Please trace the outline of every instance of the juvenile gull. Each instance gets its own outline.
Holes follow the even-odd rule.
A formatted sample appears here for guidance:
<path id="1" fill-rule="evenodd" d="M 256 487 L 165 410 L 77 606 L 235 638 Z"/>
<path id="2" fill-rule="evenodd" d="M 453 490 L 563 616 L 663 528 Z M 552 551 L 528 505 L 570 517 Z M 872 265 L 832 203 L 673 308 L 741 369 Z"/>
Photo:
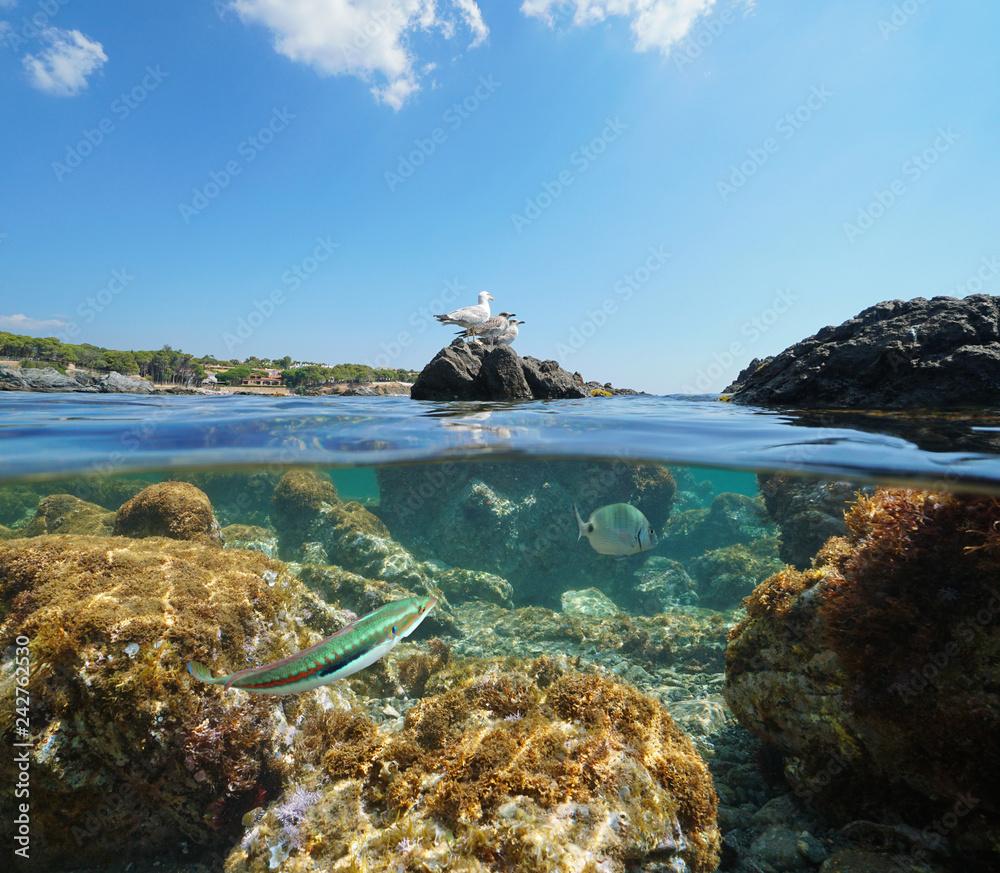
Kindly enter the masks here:
<path id="1" fill-rule="evenodd" d="M 448 313 L 434 316 L 438 321 L 444 324 L 454 324 L 466 329 L 474 328 L 484 322 L 491 317 L 489 302 L 494 299 L 493 295 L 483 290 L 478 296 L 479 301 L 477 305 L 460 308 Z"/>
<path id="2" fill-rule="evenodd" d="M 519 331 L 519 325 L 526 323 L 513 317 L 508 320 L 506 328 L 497 335 L 494 340 L 496 344 L 505 345 L 511 345 L 517 338 Z"/>
<path id="3" fill-rule="evenodd" d="M 498 315 L 487 319 L 478 325 L 459 332 L 458 335 L 462 337 L 483 340 L 495 340 L 508 329 L 509 321 L 515 314 L 501 311 Z"/>

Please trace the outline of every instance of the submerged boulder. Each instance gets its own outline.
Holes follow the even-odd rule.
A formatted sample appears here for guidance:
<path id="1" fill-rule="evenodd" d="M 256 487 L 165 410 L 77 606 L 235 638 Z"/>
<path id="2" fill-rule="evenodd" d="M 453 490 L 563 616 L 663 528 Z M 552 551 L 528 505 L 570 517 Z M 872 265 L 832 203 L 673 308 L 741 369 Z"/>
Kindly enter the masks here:
<path id="1" fill-rule="evenodd" d="M 817 480 L 780 473 L 758 474 L 759 487 L 768 511 L 781 530 L 780 556 L 784 561 L 801 569 L 808 567 L 813 557 L 830 537 L 845 535 L 844 514 L 860 492 L 871 493 L 871 487 L 844 481 Z"/>
<path id="2" fill-rule="evenodd" d="M 0 634 L 8 641 L 26 637 L 30 651 L 32 860 L 47 869 L 92 867 L 99 870 L 134 859 L 143 869 L 176 853 L 230 846 L 242 814 L 280 789 L 290 737 L 288 722 L 316 703 L 314 698 L 293 698 L 283 711 L 267 698 L 250 697 L 195 683 L 185 672 L 185 661 L 196 657 L 221 673 L 263 663 L 311 645 L 331 623 L 331 612 L 279 564 L 250 552 L 234 553 L 200 543 L 160 538 L 137 539 L 85 536 L 44 536 L 0 542 Z M 0 813 L 12 821 L 13 793 L 2 794 Z M 6 784 L 14 784 L 12 754 L 0 766 Z"/>
<path id="3" fill-rule="evenodd" d="M 828 326 L 739 376 L 739 381 L 725 389 L 734 401 L 753 404 L 822 407 L 889 409 L 995 405 L 1000 387 L 1000 297 L 981 294 L 961 298 L 941 297 L 885 301 L 869 308 L 837 327 Z"/>
<path id="4" fill-rule="evenodd" d="M 420 560 L 393 538 L 383 521 L 360 503 L 340 500 L 329 478 L 310 470 L 295 470 L 286 474 L 275 489 L 273 516 L 279 535 L 279 550 L 282 558 L 311 565 L 332 565 L 361 577 L 390 581 L 410 591 L 435 591 L 454 603 L 480 598 L 500 603 L 510 603 L 512 587 L 504 578 L 485 570 L 472 570 L 444 565 L 435 560 Z"/>
<path id="5" fill-rule="evenodd" d="M 111 534 L 115 521 L 115 513 L 68 494 L 54 494 L 45 498 L 39 503 L 34 519 L 21 530 L 20 535 L 31 537 L 47 534 L 77 534 L 106 536 Z"/>
<path id="6" fill-rule="evenodd" d="M 139 538 L 153 536 L 218 544 L 222 543 L 219 525 L 215 518 L 210 500 L 204 492 L 189 483 L 172 481 L 167 481 L 148 486 L 120 507 L 116 515 L 114 531 L 117 535 Z"/>
<path id="7" fill-rule="evenodd" d="M 242 524 L 231 524 L 221 529 L 221 535 L 226 548 L 258 551 L 269 557 L 276 557 L 278 553 L 278 538 L 276 532 L 269 528 L 254 525 Z"/>
<path id="8" fill-rule="evenodd" d="M 732 631 L 727 656 L 727 700 L 742 723 L 785 755 L 785 776 L 800 797 L 844 817 L 900 819 L 921 829 L 946 816 L 945 842 L 961 843 L 963 855 L 992 870 L 1000 863 L 1000 756 L 994 740 L 1000 730 L 1000 520 L 1000 500 L 991 497 L 963 496 L 901 490 L 884 490 L 860 498 L 846 516 L 847 536 L 829 540 L 808 570 L 785 569 L 759 586 L 747 601 L 747 617 Z"/>
<path id="9" fill-rule="evenodd" d="M 719 862 L 720 835 L 716 821 L 717 800 L 706 764 L 660 704 L 627 686 L 593 675 L 561 671 L 553 662 L 543 659 L 516 665 L 500 663 L 423 700 L 407 712 L 401 731 L 385 732 L 358 713 L 333 712 L 310 727 L 303 741 L 317 750 L 316 770 L 261 814 L 248 818 L 248 832 L 226 861 L 226 873 L 275 869 L 310 871 L 353 868 L 354 859 L 364 858 L 365 870 L 391 872 L 399 869 L 483 871 L 506 869 L 537 873 L 591 869 L 622 873 L 648 857 L 665 868 L 711 873 Z"/>

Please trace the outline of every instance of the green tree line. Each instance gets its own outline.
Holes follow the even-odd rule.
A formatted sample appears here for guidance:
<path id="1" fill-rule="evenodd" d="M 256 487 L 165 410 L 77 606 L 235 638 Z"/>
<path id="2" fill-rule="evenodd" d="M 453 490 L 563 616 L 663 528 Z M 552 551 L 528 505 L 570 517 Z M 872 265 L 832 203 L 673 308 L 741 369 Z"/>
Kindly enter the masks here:
<path id="1" fill-rule="evenodd" d="M 0 331 L 0 357 L 53 366 L 63 369 L 70 364 L 102 372 L 116 371 L 123 374 L 143 376 L 159 383 L 198 384 L 206 377 L 206 367 L 227 367 L 217 378 L 222 384 L 238 385 L 251 376 L 267 369 L 281 370 L 284 383 L 294 390 L 318 386 L 327 382 L 388 381 L 412 381 L 418 375 L 412 370 L 373 367 L 362 364 L 340 364 L 329 367 L 318 364 L 306 364 L 295 368 L 292 356 L 270 359 L 253 356 L 245 359 L 218 359 L 212 356 L 197 357 L 167 346 L 155 351 L 124 351 L 105 348 L 85 343 L 81 344 L 66 343 L 54 337 L 39 338 Z"/>

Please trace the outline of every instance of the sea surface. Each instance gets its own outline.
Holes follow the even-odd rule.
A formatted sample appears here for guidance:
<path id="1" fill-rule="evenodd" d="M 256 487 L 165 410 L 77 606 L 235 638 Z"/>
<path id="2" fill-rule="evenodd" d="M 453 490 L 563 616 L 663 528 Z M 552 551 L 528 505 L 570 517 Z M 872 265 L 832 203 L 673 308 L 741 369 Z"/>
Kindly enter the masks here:
<path id="1" fill-rule="evenodd" d="M 1000 411 L 926 413 L 765 410 L 691 396 L 644 396 L 515 404 L 413 402 L 403 398 L 151 397 L 0 392 L 0 618 L 3 739 L 27 756 L 24 768 L 5 758 L 0 813 L 31 846 L 16 862 L 35 870 L 459 871 L 741 873 L 1000 870 L 1000 764 L 989 743 L 1000 723 L 1000 675 L 989 654 L 1000 648 Z M 194 681 L 189 660 L 221 676 L 293 655 L 365 615 L 410 597 L 435 599 L 431 614 L 405 639 L 391 620 L 391 651 L 368 668 L 317 689 L 273 698 Z M 631 507 L 602 541 L 598 509 L 615 503 Z M 26 812 L 6 784 L 25 787 Z"/>

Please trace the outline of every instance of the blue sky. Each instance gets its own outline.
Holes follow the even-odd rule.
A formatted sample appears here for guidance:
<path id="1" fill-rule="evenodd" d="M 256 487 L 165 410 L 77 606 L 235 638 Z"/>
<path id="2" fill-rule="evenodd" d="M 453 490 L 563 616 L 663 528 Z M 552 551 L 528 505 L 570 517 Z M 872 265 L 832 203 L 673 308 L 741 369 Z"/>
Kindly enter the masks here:
<path id="1" fill-rule="evenodd" d="M 198 354 L 281 356 L 419 367 L 451 337 L 429 314 L 471 302 L 482 288 L 527 322 L 517 345 L 522 353 L 554 358 L 588 376 L 657 391 L 716 391 L 745 364 L 885 298 L 995 291 L 1000 285 L 1000 52 L 1000 5 L 966 0 L 848 0 L 824 5 L 787 0 L 478 0 L 251 0 L 146 4 L 73 0 L 0 0 L 0 108 L 6 126 L 0 144 L 0 328 L 126 348 L 179 347 Z"/>

